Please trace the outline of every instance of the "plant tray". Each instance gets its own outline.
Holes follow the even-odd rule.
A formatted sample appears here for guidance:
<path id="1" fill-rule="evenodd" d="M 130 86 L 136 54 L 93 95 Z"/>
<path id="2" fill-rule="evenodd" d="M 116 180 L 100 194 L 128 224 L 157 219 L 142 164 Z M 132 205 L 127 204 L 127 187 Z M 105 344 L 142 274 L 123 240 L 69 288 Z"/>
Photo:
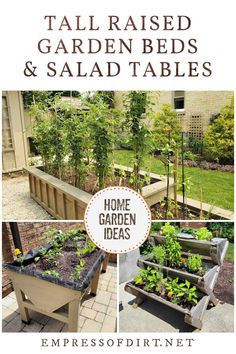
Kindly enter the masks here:
<path id="1" fill-rule="evenodd" d="M 148 260 L 151 255 L 147 255 L 142 257 L 137 260 L 137 265 L 141 268 L 146 268 L 149 266 L 157 270 L 162 271 L 166 275 L 173 277 L 177 277 L 183 280 L 187 280 L 191 283 L 198 286 L 199 289 L 204 293 L 211 296 L 211 301 L 216 305 L 217 301 L 212 293 L 217 280 L 219 274 L 220 266 L 216 265 L 209 261 L 204 261 L 204 265 L 208 266 L 208 271 L 202 276 L 190 273 L 186 271 L 181 270 L 172 268 L 167 266 L 163 266 L 159 264 L 152 262 Z"/>
<path id="2" fill-rule="evenodd" d="M 227 251 L 228 245 L 229 243 L 227 239 L 223 238 L 214 238 L 210 241 L 201 241 L 194 238 L 192 239 L 183 237 L 182 233 L 179 237 L 179 241 L 182 247 L 182 250 L 186 252 L 191 252 L 201 254 L 199 255 L 210 257 L 211 259 L 214 264 L 222 265 L 224 260 L 225 255 Z M 165 244 L 166 240 L 165 236 L 158 235 L 157 233 L 153 233 L 152 232 L 151 237 L 153 237 L 156 244 Z"/>
<path id="3" fill-rule="evenodd" d="M 202 327 L 202 323 L 205 311 L 207 308 L 210 299 L 210 295 L 204 295 L 197 304 L 197 305 L 192 307 L 190 310 L 182 307 L 178 305 L 166 300 L 159 296 L 155 294 L 147 292 L 141 289 L 129 281 L 125 286 L 125 290 L 136 297 L 136 306 L 140 305 L 147 297 L 159 303 L 161 303 L 183 314 L 184 316 L 184 322 L 185 322 L 199 329 L 203 328 Z"/>

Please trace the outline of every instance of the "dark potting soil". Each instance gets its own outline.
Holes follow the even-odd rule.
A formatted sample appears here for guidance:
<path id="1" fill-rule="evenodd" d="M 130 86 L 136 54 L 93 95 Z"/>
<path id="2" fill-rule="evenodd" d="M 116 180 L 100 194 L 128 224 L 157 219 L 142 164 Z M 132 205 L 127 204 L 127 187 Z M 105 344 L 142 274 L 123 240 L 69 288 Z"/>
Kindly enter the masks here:
<path id="1" fill-rule="evenodd" d="M 227 261 L 223 261 L 225 262 L 221 268 L 217 282 L 214 288 L 214 293 L 215 295 L 220 301 L 228 303 L 233 305 L 234 303 L 234 262 Z"/>
<path id="2" fill-rule="evenodd" d="M 70 238 L 63 243 L 61 250 L 62 255 L 51 258 L 46 255 L 36 262 L 31 263 L 24 268 L 42 273 L 46 271 L 51 271 L 53 270 L 59 272 L 59 278 L 65 281 L 72 281 L 70 278 L 74 271 L 76 266 L 77 266 L 82 258 L 85 262 L 83 269 L 80 274 L 80 279 L 74 282 L 78 285 L 82 284 L 83 279 L 94 264 L 101 250 L 96 249 L 93 253 L 80 256 L 79 257 L 76 253 L 77 248 L 83 249 L 86 241 L 84 240 L 77 242 Z"/>
<path id="3" fill-rule="evenodd" d="M 171 214 L 167 215 L 166 214 L 166 207 L 161 206 L 160 203 L 154 204 L 151 208 L 152 219 L 154 220 L 158 219 L 162 220 L 180 220 L 178 219 L 185 220 L 194 220 L 199 219 L 199 214 L 193 212 L 189 210 L 184 212 L 182 209 L 178 209 L 178 216 L 176 216 L 174 215 L 174 211 L 171 211 Z"/>

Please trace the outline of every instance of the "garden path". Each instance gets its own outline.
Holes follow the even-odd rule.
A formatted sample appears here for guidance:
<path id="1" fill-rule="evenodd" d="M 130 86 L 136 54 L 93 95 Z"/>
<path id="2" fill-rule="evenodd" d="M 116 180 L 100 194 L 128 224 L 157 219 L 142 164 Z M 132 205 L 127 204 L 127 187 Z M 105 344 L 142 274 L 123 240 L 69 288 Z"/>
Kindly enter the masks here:
<path id="1" fill-rule="evenodd" d="M 24 175 L 15 177 L 3 179 L 2 184 L 2 194 L 3 216 L 3 220 L 48 220 L 52 218 L 46 211 L 31 198 L 30 199 L 28 177 Z"/>

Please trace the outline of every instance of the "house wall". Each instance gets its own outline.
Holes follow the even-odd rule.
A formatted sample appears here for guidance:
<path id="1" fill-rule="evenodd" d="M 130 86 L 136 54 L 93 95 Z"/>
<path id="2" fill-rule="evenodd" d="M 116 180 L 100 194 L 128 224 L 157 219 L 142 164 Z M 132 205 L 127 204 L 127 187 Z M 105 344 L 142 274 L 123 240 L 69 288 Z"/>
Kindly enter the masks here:
<path id="1" fill-rule="evenodd" d="M 2 91 L 2 142 L 3 164 L 3 172 L 10 172 L 20 170 L 26 166 L 28 154 L 27 150 L 27 146 L 25 132 L 25 127 L 23 105 L 21 93 L 20 91 Z"/>
<path id="2" fill-rule="evenodd" d="M 183 129 L 184 130 L 191 133 L 194 137 L 201 138 L 203 134 L 206 130 L 210 122 L 212 115 L 219 113 L 224 105 L 229 104 L 233 96 L 233 91 L 184 91 L 184 110 L 177 110 L 180 122 Z M 154 104 L 153 107 L 154 112 L 159 112 L 163 104 L 169 104 L 174 109 L 174 91 L 154 91 L 150 93 Z M 125 91 L 119 91 L 115 93 L 115 106 L 120 109 L 122 109 L 122 100 L 125 94 Z"/>

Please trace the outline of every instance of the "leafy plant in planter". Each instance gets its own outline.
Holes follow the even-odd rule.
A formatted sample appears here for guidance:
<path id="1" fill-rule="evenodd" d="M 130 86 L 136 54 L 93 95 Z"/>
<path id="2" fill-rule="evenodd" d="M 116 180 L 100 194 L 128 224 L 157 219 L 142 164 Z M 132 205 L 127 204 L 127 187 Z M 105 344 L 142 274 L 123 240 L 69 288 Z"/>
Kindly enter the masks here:
<path id="1" fill-rule="evenodd" d="M 200 255 L 196 254 L 190 254 L 188 258 L 186 264 L 189 271 L 197 272 L 201 267 L 202 265 L 202 257 Z"/>
<path id="2" fill-rule="evenodd" d="M 78 281 L 80 279 L 81 273 L 83 270 L 85 265 L 85 261 L 84 259 L 80 259 L 79 263 L 75 268 L 73 272 L 70 277 L 70 280 L 74 281 Z"/>
<path id="3" fill-rule="evenodd" d="M 166 258 L 166 250 L 164 246 L 160 245 L 159 245 L 155 247 L 154 247 L 151 252 L 152 252 L 149 258 L 152 261 L 154 261 L 161 265 L 164 265 Z"/>
<path id="4" fill-rule="evenodd" d="M 168 237 L 174 237 L 177 233 L 176 228 L 173 226 L 168 222 L 166 223 L 165 224 L 165 225 L 161 227 L 161 234 Z"/>
<path id="5" fill-rule="evenodd" d="M 90 161 L 92 145 L 90 137 L 90 131 L 88 122 L 86 114 L 78 114 L 77 110 L 73 107 L 69 107 L 70 116 L 66 122 L 66 131 L 69 153 L 69 164 L 72 168 L 74 172 L 74 178 L 73 185 L 79 188 L 82 188 L 86 177 L 90 169 L 89 163 Z"/>
<path id="6" fill-rule="evenodd" d="M 140 269 L 138 274 L 133 280 L 136 285 L 144 285 L 148 280 L 148 276 L 150 275 L 150 271 L 153 269 L 150 267 L 145 268 L 147 269 Z"/>
<path id="7" fill-rule="evenodd" d="M 142 255 L 146 255 L 152 252 L 153 248 L 153 246 L 148 240 L 146 241 L 141 245 L 139 249 L 140 249 L 140 254 Z"/>
<path id="8" fill-rule="evenodd" d="M 98 185 L 99 189 L 105 188 L 107 184 L 108 179 L 111 172 L 111 154 L 113 146 L 114 140 L 114 123 L 111 111 L 107 104 L 105 104 L 102 100 L 98 100 L 97 102 L 92 104 L 88 104 L 90 109 L 87 113 L 91 128 L 91 136 L 93 140 L 93 157 L 95 169 L 96 174 L 98 178 Z"/>
<path id="9" fill-rule="evenodd" d="M 84 255 L 93 253 L 96 249 L 96 245 L 88 238 L 87 238 L 85 246 L 83 249 L 78 248 L 76 252 L 78 256 L 82 256 Z"/>
<path id="10" fill-rule="evenodd" d="M 203 240 L 207 241 L 211 240 L 213 236 L 212 237 L 212 232 L 207 229 L 206 227 L 201 227 L 203 228 L 199 228 L 196 232 L 195 235 L 197 240 Z"/>
<path id="11" fill-rule="evenodd" d="M 126 129 L 130 130 L 131 145 L 134 152 L 134 160 L 132 182 L 132 186 L 136 191 L 140 191 L 142 186 L 142 181 L 139 174 L 141 168 L 141 164 L 143 160 L 145 154 L 150 148 L 150 129 L 146 121 L 146 115 L 149 110 L 150 113 L 151 104 L 152 104 L 147 91 L 131 91 L 125 96 L 124 103 L 125 112 L 126 120 Z"/>
<path id="12" fill-rule="evenodd" d="M 42 273 L 43 274 L 47 275 L 58 278 L 60 275 L 58 271 L 54 270 L 47 270 Z"/>

